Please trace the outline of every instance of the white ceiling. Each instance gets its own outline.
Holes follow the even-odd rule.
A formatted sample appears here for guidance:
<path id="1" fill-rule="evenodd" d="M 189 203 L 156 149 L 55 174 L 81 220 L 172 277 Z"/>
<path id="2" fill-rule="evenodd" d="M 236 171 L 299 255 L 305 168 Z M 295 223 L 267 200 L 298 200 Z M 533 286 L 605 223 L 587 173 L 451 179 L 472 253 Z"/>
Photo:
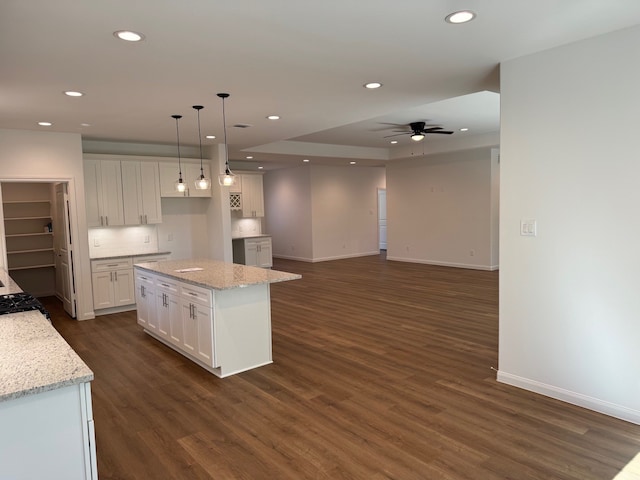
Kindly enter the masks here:
<path id="1" fill-rule="evenodd" d="M 314 162 L 340 163 L 357 158 L 359 164 L 379 164 L 426 148 L 401 135 L 394 147 L 389 142 L 395 124 L 423 121 L 457 131 L 452 136 L 429 135 L 427 145 L 460 142 L 460 138 L 496 133 L 499 128 L 499 64 L 503 61 L 640 23 L 639 0 L 325 0 L 314 2 L 302 0 L 120 0 L 98 1 L 58 0 L 2 0 L 0 7 L 0 128 L 42 130 L 37 121 L 53 121 L 48 131 L 82 133 L 83 139 L 166 144 L 175 144 L 175 124 L 171 114 L 181 114 L 181 141 L 192 146 L 198 144 L 195 104 L 205 105 L 201 118 L 203 135 L 213 133 L 219 138 L 202 142 L 205 146 L 222 140 L 222 111 L 218 91 L 231 93 L 226 105 L 230 158 L 242 159 L 249 154 L 268 167 L 309 158 Z M 463 26 L 443 22 L 447 14 L 465 8 L 475 11 L 478 18 Z M 115 39 L 113 32 L 122 28 L 144 33 L 146 40 L 134 44 Z M 87 94 L 79 99 L 62 95 L 64 90 L 78 90 Z M 373 91 L 362 87 L 368 81 L 382 81 L 383 87 Z M 283 118 L 269 122 L 265 116 L 276 113 Z M 250 124 L 251 128 L 232 128 L 237 123 Z"/>

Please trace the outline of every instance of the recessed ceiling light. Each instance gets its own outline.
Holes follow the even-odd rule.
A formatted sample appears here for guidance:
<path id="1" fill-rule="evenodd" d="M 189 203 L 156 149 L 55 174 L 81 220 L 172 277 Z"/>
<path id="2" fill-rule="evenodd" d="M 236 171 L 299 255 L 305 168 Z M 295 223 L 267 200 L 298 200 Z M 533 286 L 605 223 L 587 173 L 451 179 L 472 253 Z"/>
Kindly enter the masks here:
<path id="1" fill-rule="evenodd" d="M 37 125 L 44 126 L 50 126 L 54 125 L 50 122 L 42 121 L 37 123 L 39 124 Z"/>
<path id="2" fill-rule="evenodd" d="M 356 163 L 356 161 L 350 161 L 350 165 L 355 165 Z"/>
<path id="3" fill-rule="evenodd" d="M 262 169 L 265 167 L 262 166 L 258 166 L 258 169 Z"/>
<path id="4" fill-rule="evenodd" d="M 244 158 L 248 159 L 252 159 L 255 157 L 251 156 L 247 156 Z"/>
<path id="5" fill-rule="evenodd" d="M 376 82 L 371 82 L 363 85 L 365 88 L 370 89 L 376 89 L 381 87 L 382 85 L 382 83 Z"/>
<path id="6" fill-rule="evenodd" d="M 474 19 L 476 15 L 475 13 L 469 10 L 458 11 L 450 14 L 445 18 L 445 21 L 452 24 L 459 24 L 466 23 Z"/>
<path id="7" fill-rule="evenodd" d="M 303 162 L 306 163 L 310 162 L 310 160 L 308 159 L 303 159 Z"/>
<path id="8" fill-rule="evenodd" d="M 389 142 L 392 144 L 396 144 L 399 142 L 396 140 L 394 140 Z"/>
<path id="9" fill-rule="evenodd" d="M 217 137 L 214 135 L 206 135 L 206 137 L 204 138 L 210 139 L 214 139 Z"/>
<path id="10" fill-rule="evenodd" d="M 280 116 L 276 115 L 270 115 L 266 117 L 267 119 L 272 120 L 276 120 L 280 119 Z"/>
<path id="11" fill-rule="evenodd" d="M 89 127 L 92 125 L 88 123 L 81 123 L 81 126 L 84 127 Z"/>
<path id="12" fill-rule="evenodd" d="M 469 130 L 469 129 L 465 127 L 466 128 L 460 128 L 461 133 L 462 132 L 465 132 Z"/>
<path id="13" fill-rule="evenodd" d="M 84 95 L 82 92 L 76 91 L 65 91 L 64 94 L 71 97 L 80 97 Z"/>
<path id="14" fill-rule="evenodd" d="M 131 42 L 136 42 L 141 41 L 145 38 L 143 34 L 132 31 L 126 30 L 121 30 L 113 33 L 119 39 Z"/>

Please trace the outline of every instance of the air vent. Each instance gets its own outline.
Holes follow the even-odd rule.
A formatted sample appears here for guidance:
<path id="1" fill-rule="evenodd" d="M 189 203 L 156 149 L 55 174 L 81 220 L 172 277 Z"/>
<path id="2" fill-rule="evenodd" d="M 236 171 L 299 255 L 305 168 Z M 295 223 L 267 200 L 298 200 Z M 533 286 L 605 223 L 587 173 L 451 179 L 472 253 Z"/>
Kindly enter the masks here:
<path id="1" fill-rule="evenodd" d="M 249 128 L 253 126 L 250 124 L 236 124 L 232 126 L 236 128 Z"/>

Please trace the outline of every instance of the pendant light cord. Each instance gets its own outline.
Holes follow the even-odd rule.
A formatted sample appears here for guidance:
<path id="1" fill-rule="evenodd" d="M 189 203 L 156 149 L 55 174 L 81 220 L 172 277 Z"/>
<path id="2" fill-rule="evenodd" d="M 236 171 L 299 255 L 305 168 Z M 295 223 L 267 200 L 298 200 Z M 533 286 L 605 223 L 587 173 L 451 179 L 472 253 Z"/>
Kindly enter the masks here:
<path id="1" fill-rule="evenodd" d="M 177 149 L 179 164 L 179 179 L 182 180 L 181 163 L 180 145 L 179 136 L 179 132 L 178 121 L 181 116 L 179 115 L 173 115 L 172 117 L 175 119 L 176 123 L 177 148 Z"/>
<path id="2" fill-rule="evenodd" d="M 204 178 L 203 168 L 202 147 L 201 137 L 200 120 L 200 110 L 204 107 L 200 106 L 194 106 L 194 107 L 197 111 L 198 126 L 199 140 L 200 155 L 201 167 L 201 178 Z"/>
<path id="3" fill-rule="evenodd" d="M 224 138 L 225 150 L 225 164 L 226 170 L 228 173 L 229 169 L 228 156 L 227 135 L 226 121 L 225 108 L 225 98 L 227 97 L 222 97 L 222 101 L 223 123 Z"/>

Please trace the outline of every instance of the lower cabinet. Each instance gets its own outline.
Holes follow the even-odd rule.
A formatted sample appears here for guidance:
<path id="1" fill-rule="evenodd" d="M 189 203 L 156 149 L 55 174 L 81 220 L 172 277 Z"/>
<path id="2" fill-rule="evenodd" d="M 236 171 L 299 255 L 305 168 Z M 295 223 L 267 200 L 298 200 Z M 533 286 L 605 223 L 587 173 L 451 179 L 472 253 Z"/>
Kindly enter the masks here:
<path id="1" fill-rule="evenodd" d="M 233 257 L 234 263 L 243 264 L 249 266 L 255 266 L 263 268 L 271 268 L 273 263 L 272 260 L 272 242 L 271 237 L 256 237 L 252 238 L 245 238 L 233 239 Z"/>
<path id="2" fill-rule="evenodd" d="M 138 311 L 138 323 L 150 333 L 168 343 L 202 363 L 208 367 L 214 368 L 218 366 L 215 361 L 213 331 L 213 296 L 211 290 L 175 281 L 159 276 L 138 271 L 135 278 L 136 299 Z"/>
<path id="3" fill-rule="evenodd" d="M 133 273 L 132 263 L 130 259 L 112 261 L 106 260 L 96 260 L 92 261 L 92 277 L 94 309 L 101 309 L 126 305 L 135 303 Z"/>

